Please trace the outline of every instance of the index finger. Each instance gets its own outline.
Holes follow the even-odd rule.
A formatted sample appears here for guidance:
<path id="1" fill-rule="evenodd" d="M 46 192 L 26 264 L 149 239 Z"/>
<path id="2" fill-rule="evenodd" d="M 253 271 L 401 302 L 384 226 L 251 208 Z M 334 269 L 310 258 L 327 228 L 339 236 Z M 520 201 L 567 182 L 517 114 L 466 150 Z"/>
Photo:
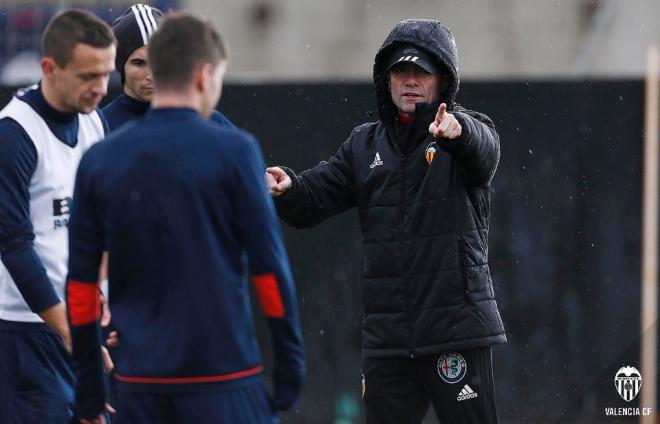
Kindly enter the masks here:
<path id="1" fill-rule="evenodd" d="M 447 107 L 446 103 L 441 103 L 439 107 L 438 111 L 435 118 L 436 122 L 440 123 L 444 118 Z"/>

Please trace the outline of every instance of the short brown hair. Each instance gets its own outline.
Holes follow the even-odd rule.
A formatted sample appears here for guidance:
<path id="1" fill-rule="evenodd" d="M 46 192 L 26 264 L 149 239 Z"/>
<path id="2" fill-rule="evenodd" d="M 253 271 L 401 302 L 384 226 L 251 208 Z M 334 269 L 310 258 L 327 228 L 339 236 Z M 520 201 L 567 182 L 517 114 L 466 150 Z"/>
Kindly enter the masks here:
<path id="1" fill-rule="evenodd" d="M 178 89 L 184 88 L 191 82 L 195 68 L 204 63 L 209 63 L 215 66 L 228 55 L 221 37 L 211 23 L 188 14 L 175 12 L 167 15 L 148 43 L 148 60 L 150 64 L 154 80 L 157 86 Z"/>
<path id="2" fill-rule="evenodd" d="M 42 39 L 42 49 L 43 55 L 54 59 L 58 66 L 65 67 L 72 58 L 72 52 L 77 44 L 86 44 L 98 48 L 105 48 L 117 43 L 111 28 L 97 16 L 87 11 L 76 9 L 72 9 L 57 14 L 49 23 L 44 31 Z"/>

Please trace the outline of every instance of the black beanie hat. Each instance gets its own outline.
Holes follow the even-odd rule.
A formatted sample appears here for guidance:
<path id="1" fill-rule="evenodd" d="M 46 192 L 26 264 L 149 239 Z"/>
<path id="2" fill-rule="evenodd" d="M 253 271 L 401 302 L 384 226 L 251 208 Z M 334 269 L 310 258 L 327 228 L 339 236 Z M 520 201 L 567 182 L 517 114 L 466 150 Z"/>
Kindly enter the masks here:
<path id="1" fill-rule="evenodd" d="M 147 44 L 150 37 L 156 30 L 164 14 L 159 9 L 143 4 L 135 4 L 127 9 L 123 14 L 114 21 L 112 28 L 118 42 L 115 62 L 116 70 L 120 73 L 122 85 L 124 84 L 124 65 L 129 56 L 137 49 Z"/>

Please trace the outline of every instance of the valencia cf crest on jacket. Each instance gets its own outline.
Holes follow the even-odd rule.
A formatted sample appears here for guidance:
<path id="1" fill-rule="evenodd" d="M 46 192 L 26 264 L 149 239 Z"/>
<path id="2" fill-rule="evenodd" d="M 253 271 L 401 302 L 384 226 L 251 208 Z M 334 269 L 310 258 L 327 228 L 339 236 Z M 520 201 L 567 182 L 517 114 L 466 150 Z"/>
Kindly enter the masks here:
<path id="1" fill-rule="evenodd" d="M 426 160 L 429 165 L 431 164 L 436 154 L 437 150 L 437 143 L 434 141 L 429 144 L 425 150 L 425 156 Z"/>

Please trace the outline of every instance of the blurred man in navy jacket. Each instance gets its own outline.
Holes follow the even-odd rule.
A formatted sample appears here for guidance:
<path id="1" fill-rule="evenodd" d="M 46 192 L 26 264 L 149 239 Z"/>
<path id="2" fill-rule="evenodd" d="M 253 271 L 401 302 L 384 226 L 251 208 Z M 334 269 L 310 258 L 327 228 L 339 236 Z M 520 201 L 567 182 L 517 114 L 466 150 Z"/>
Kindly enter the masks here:
<path id="1" fill-rule="evenodd" d="M 78 382 L 75 410 L 84 422 L 101 422 L 105 399 L 100 352 L 98 268 L 104 248 L 109 254 L 109 285 L 113 322 L 121 338 L 115 376 L 118 382 L 117 422 L 178 422 L 277 423 L 276 410 L 288 409 L 297 399 L 304 378 L 305 368 L 294 284 L 274 207 L 263 180 L 265 168 L 257 141 L 247 133 L 225 129 L 206 120 L 219 99 L 227 64 L 224 44 L 211 25 L 191 16 L 178 14 L 167 17 L 149 42 L 148 55 L 156 85 L 151 109 L 144 118 L 128 124 L 111 135 L 103 147 L 90 149 L 79 165 L 70 224 L 70 266 L 67 281 L 67 302 L 73 341 L 74 369 Z M 261 360 L 254 331 L 246 278 L 248 272 L 271 328 L 274 356 L 274 392 L 272 402 L 264 389 Z"/>

